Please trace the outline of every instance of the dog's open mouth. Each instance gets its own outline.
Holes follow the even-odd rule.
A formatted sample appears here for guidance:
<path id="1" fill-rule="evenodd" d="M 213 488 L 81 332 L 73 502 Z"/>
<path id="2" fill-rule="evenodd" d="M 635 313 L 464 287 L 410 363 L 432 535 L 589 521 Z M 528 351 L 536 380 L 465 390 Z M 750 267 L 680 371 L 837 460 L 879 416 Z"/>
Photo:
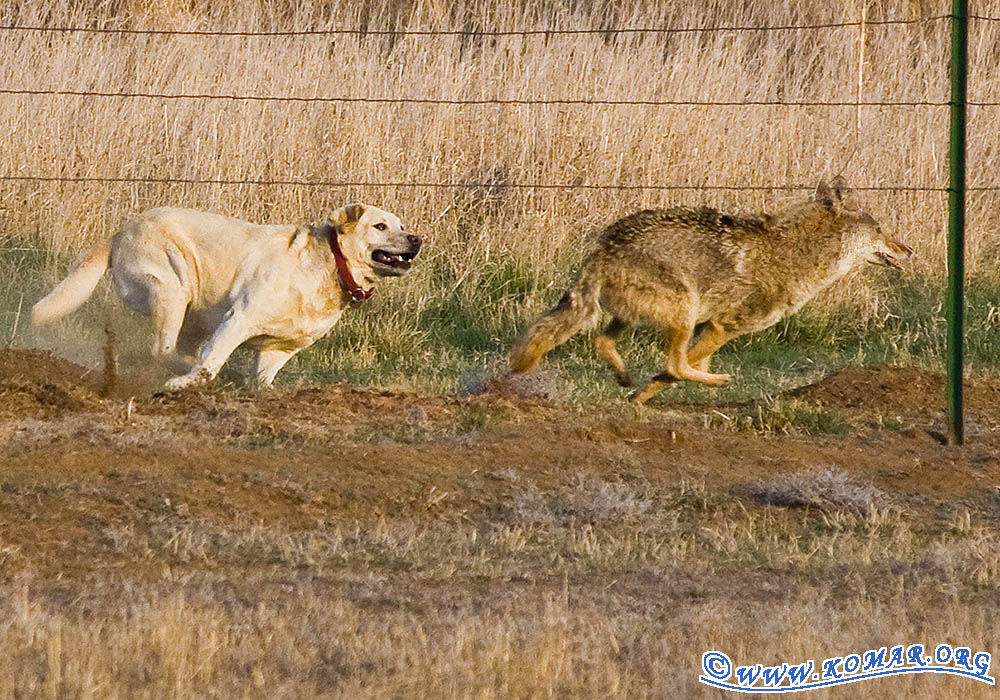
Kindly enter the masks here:
<path id="1" fill-rule="evenodd" d="M 408 270 L 411 266 L 413 258 L 416 256 L 416 252 L 396 253 L 380 249 L 373 252 L 372 257 L 374 262 L 399 270 Z"/>

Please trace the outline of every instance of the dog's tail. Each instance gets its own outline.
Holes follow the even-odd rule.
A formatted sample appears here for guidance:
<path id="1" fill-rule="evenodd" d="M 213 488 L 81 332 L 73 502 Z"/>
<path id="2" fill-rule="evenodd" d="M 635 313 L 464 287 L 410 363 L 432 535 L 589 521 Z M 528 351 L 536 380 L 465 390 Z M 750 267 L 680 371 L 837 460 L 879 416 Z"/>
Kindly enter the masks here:
<path id="1" fill-rule="evenodd" d="M 601 284 L 585 267 L 578 277 L 556 305 L 550 309 L 528 329 L 511 353 L 511 370 L 516 373 L 527 371 L 536 365 L 547 353 L 579 332 L 596 324 L 599 317 L 601 308 L 599 303 Z"/>
<path id="2" fill-rule="evenodd" d="M 48 294 L 33 306 L 31 316 L 33 324 L 40 325 L 54 320 L 72 312 L 81 306 L 93 292 L 97 284 L 110 265 L 110 240 L 93 248 L 82 263 L 75 269 Z"/>

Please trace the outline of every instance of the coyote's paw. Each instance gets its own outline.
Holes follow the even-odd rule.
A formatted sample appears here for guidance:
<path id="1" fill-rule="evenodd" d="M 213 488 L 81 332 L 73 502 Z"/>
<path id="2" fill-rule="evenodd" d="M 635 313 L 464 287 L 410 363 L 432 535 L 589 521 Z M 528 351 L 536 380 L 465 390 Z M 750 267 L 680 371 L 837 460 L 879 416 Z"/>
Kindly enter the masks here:
<path id="1" fill-rule="evenodd" d="M 632 402 L 640 405 L 644 404 L 665 388 L 669 386 L 672 382 L 663 381 L 659 379 L 655 378 L 643 387 L 632 392 L 628 395 L 628 399 Z"/>
<path id="2" fill-rule="evenodd" d="M 728 384 L 732 381 L 732 376 L 728 374 L 709 374 L 710 379 L 705 380 L 705 383 L 714 386 L 724 386 Z"/>
<path id="3" fill-rule="evenodd" d="M 632 379 L 627 373 L 623 375 L 616 375 L 617 383 L 622 387 L 629 388 L 634 387 L 634 383 Z"/>

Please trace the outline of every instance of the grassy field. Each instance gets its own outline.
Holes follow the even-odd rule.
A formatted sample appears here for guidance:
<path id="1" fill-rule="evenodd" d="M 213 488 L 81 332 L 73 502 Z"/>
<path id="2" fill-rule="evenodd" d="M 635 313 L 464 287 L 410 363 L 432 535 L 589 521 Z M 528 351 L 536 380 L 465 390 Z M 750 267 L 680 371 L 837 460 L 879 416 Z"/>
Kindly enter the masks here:
<path id="1" fill-rule="evenodd" d="M 89 317 L 35 337 L 26 328 L 24 312 L 91 242 L 111 234 L 129 214 L 159 204 L 182 204 L 267 222 L 317 220 L 348 200 L 364 200 L 394 210 L 429 242 L 418 266 L 406 279 L 385 285 L 365 313 L 350 315 L 332 337 L 296 362 L 302 376 L 375 384 L 412 381 L 415 367 L 434 368 L 417 380 L 437 390 L 504 353 L 524 324 L 556 299 L 595 231 L 634 208 L 683 203 L 752 211 L 775 209 L 809 191 L 532 190 L 526 184 L 808 186 L 840 172 L 855 186 L 943 187 L 946 183 L 947 107 L 907 107 L 348 104 L 9 95 L 0 104 L 0 173 L 11 175 L 458 183 L 459 187 L 327 187 L 6 182 L 0 229 L 5 276 L 0 283 L 0 342 L 48 345 L 93 363 L 100 351 L 84 329 L 107 313 L 98 302 Z M 683 100 L 942 101 L 947 99 L 945 3 L 871 6 L 862 46 L 858 27 L 760 32 L 472 37 L 399 35 L 248 37 L 6 32 L 0 38 L 7 87 L 34 89 L 374 98 Z M 262 2 L 138 4 L 112 11 L 108 5 L 53 3 L 44 10 L 14 2 L 0 8 L 2 20 L 27 25 L 204 30 L 286 30 L 348 28 L 432 30 L 565 29 L 805 24 L 860 21 L 860 5 L 719 3 L 706 7 L 648 3 L 627 11 L 610 4 L 549 5 L 490 2 L 445 8 L 429 3 L 342 3 L 332 6 Z M 755 362 L 778 342 L 795 341 L 830 362 L 935 362 L 942 340 L 939 317 L 944 275 L 946 198 L 943 192 L 877 191 L 862 193 L 868 210 L 917 252 L 904 276 L 864 270 L 813 302 L 809 314 L 734 349 Z M 970 339 L 974 369 L 996 364 L 990 337 L 997 321 L 996 261 L 1000 246 L 994 192 L 969 194 L 968 269 L 973 282 Z M 990 185 L 1000 157 L 994 107 L 971 107 L 969 144 L 970 185 Z M 1000 80 L 990 49 L 1000 38 L 1000 24 L 972 22 L 970 100 L 995 101 Z M 641 335 L 634 349 L 650 369 L 660 362 Z M 789 352 L 774 369 L 797 363 L 802 353 Z M 873 24 L 884 19 L 921 20 L 907 25 Z"/>
<path id="2" fill-rule="evenodd" d="M 898 644 L 948 642 L 998 654 L 1000 427 L 1000 224 L 995 191 L 970 192 L 968 212 L 968 448 L 942 445 L 946 194 L 947 173 L 946 106 L 450 105 L 2 95 L 0 110 L 0 176 L 337 181 L 373 184 L 337 187 L 0 180 L 0 347 L 0 389 L 0 698 L 564 698 L 720 697 L 697 681 L 701 652 L 719 648 L 739 663 L 799 662 Z M 864 28 L 663 34 L 230 36 L 0 31 L 0 89 L 467 100 L 946 101 L 948 29 L 945 0 L 868 3 L 469 2 L 51 2 L 0 2 L 0 25 L 197 31 L 603 29 L 871 22 Z M 640 207 L 693 204 L 746 212 L 778 209 L 839 172 L 857 187 L 902 187 L 860 193 L 868 211 L 916 251 L 907 271 L 860 270 L 783 323 L 725 347 L 714 366 L 738 379 L 726 389 L 676 386 L 645 408 L 631 406 L 582 336 L 553 353 L 524 396 L 475 395 L 525 325 L 558 298 L 597 230 Z M 411 274 L 391 282 L 284 370 L 274 391 L 258 393 L 223 383 L 177 396 L 156 395 L 165 374 L 149 366 L 146 321 L 125 312 L 104 283 L 82 311 L 46 329 L 28 327 L 28 310 L 87 248 L 137 211 L 164 203 L 202 208 L 263 222 L 316 221 L 350 200 L 391 208 L 428 242 Z M 993 697 L 994 689 L 963 679 L 924 676 L 888 679 L 813 693 L 812 697 Z M 1000 22 L 972 22 L 970 100 L 1000 101 Z M 970 107 L 969 184 L 993 187 L 1000 162 L 996 107 Z M 662 361 L 649 328 L 625 334 L 621 350 L 637 378 L 658 372 Z M 104 325 L 115 328 L 122 377 L 108 397 L 99 387 Z M 637 186 L 778 186 L 776 190 L 531 189 L 530 184 Z M 974 13 L 1000 17 L 1000 2 L 981 2 Z M 19 348 L 47 348 L 81 365 Z M 449 187 L 382 186 L 386 183 L 452 183 Z"/>
<path id="3" fill-rule="evenodd" d="M 821 659 L 888 644 L 945 642 L 995 650 L 996 615 L 985 604 L 995 593 L 997 540 L 993 527 L 956 522 L 931 529 L 915 525 L 916 517 L 890 508 L 863 517 L 846 511 L 825 514 L 749 512 L 699 483 L 666 490 L 653 484 L 586 479 L 540 490 L 519 469 L 505 473 L 515 495 L 507 511 L 465 523 L 386 522 L 362 527 L 322 525 L 303 531 L 276 525 L 216 522 L 163 507 L 144 530 L 107 526 L 102 561 L 119 561 L 146 574 L 123 583 L 118 576 L 96 575 L 89 585 L 67 580 L 62 591 L 27 585 L 7 587 L 0 690 L 15 697 L 166 697 L 365 697 L 477 698 L 717 696 L 695 683 L 700 652 L 721 647 L 742 664 Z M 964 697 L 992 697 L 993 691 L 974 682 L 906 677 L 859 685 L 845 691 L 851 698 L 960 694 Z M 115 480 L 102 478 L 88 490 L 95 501 L 116 489 Z M 156 570 L 173 571 L 183 584 L 167 582 Z M 66 594 L 86 595 L 87 603 L 59 600 Z M 309 484 L 297 496 L 314 496 Z"/>

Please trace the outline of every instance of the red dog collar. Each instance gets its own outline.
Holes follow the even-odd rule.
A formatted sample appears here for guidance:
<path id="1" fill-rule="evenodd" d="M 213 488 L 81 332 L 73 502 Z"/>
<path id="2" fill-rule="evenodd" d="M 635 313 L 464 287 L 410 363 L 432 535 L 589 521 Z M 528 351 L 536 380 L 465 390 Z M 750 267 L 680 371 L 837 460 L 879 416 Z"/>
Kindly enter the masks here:
<path id="1" fill-rule="evenodd" d="M 353 301 L 360 303 L 366 300 L 372 296 L 374 289 L 364 289 L 356 282 L 352 276 L 345 257 L 341 251 L 337 238 L 338 232 L 338 226 L 331 226 L 329 241 L 330 247 L 335 259 L 338 276 L 343 287 L 350 295 Z"/>

